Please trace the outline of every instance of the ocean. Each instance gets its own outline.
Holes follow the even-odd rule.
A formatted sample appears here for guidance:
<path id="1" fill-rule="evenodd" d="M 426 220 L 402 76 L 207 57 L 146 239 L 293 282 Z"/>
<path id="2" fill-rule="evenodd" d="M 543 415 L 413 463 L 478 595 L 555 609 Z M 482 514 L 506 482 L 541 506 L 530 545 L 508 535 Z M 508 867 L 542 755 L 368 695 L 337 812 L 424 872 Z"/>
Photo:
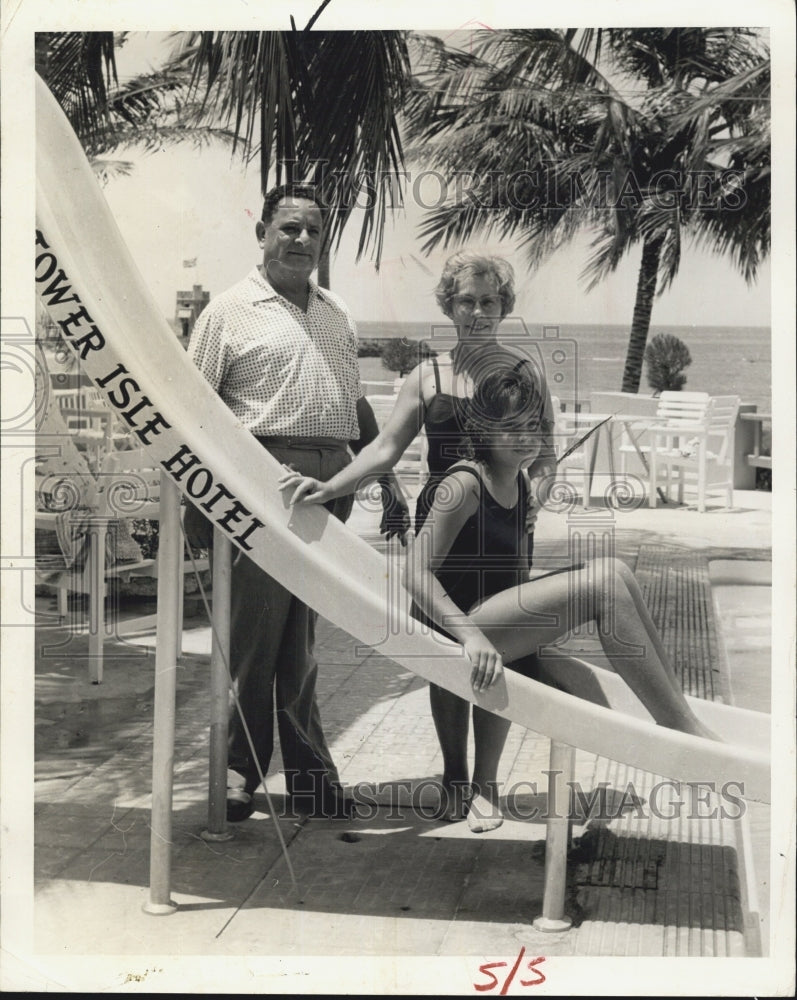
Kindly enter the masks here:
<path id="1" fill-rule="evenodd" d="M 692 363 L 685 371 L 687 380 L 683 391 L 704 391 L 714 395 L 738 394 L 743 402 L 756 405 L 759 412 L 771 413 L 771 334 L 769 328 L 689 326 L 671 326 L 652 324 L 648 340 L 658 333 L 671 333 L 683 341 L 692 356 Z M 528 333 L 539 351 L 553 392 L 561 398 L 587 402 L 592 391 L 620 391 L 629 329 L 619 325 L 565 325 L 545 328 L 527 324 Z M 389 325 L 371 321 L 357 321 L 360 339 L 402 337 L 411 340 L 425 339 L 445 350 L 450 344 L 443 327 L 421 322 L 393 323 Z M 388 381 L 396 376 L 383 367 L 379 358 L 360 358 L 363 379 Z M 526 335 L 521 326 L 506 319 L 499 329 L 499 339 L 526 341 Z M 644 365 L 639 392 L 650 393 Z"/>

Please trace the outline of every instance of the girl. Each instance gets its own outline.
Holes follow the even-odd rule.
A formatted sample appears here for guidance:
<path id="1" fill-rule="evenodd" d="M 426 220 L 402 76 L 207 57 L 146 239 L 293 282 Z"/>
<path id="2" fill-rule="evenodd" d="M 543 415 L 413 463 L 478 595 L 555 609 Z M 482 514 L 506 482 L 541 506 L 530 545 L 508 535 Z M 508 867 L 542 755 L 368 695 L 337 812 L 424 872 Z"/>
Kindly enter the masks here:
<path id="1" fill-rule="evenodd" d="M 705 737 L 716 738 L 690 710 L 671 668 L 632 573 L 621 563 L 608 560 L 576 570 L 528 581 L 525 518 L 527 484 L 520 470 L 535 460 L 540 448 L 543 402 L 533 383 L 520 371 L 490 372 L 476 387 L 466 429 L 472 457 L 451 467 L 436 492 L 431 507 L 408 555 L 404 581 L 423 617 L 463 646 L 471 665 L 471 681 L 475 691 L 484 691 L 499 680 L 506 664 L 528 675 L 534 656 L 574 627 L 592 619 L 597 622 L 603 652 L 660 724 Z M 474 706 L 475 756 L 467 818 L 474 833 L 494 829 L 502 824 L 496 772 L 510 722 Z"/>

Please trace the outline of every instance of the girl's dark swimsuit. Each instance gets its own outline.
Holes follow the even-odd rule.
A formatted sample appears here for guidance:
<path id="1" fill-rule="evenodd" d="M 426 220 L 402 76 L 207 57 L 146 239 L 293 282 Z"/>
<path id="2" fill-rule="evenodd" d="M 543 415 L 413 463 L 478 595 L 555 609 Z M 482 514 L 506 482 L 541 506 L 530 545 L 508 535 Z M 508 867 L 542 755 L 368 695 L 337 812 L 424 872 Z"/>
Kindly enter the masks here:
<path id="1" fill-rule="evenodd" d="M 487 489 L 479 472 L 471 467 L 459 464 L 447 469 L 446 476 L 464 470 L 478 481 L 480 498 L 477 510 L 464 524 L 435 575 L 452 601 L 464 612 L 468 612 L 477 604 L 496 593 L 519 586 L 528 576 L 527 563 L 522 551 L 527 501 L 527 487 L 523 476 L 518 474 L 518 494 L 516 503 L 509 509 L 500 505 Z M 453 639 L 445 630 L 433 622 L 417 608 L 413 606 L 413 613 L 416 618 Z"/>
<path id="2" fill-rule="evenodd" d="M 449 596 L 459 608 L 466 612 L 492 595 L 517 586 L 528 578 L 528 570 L 522 550 L 527 502 L 525 481 L 522 475 L 517 476 L 518 494 L 516 503 L 510 509 L 500 505 L 490 493 L 478 471 L 467 465 L 456 465 L 449 468 L 447 476 L 464 470 L 478 481 L 480 498 L 477 510 L 464 524 L 435 575 Z"/>

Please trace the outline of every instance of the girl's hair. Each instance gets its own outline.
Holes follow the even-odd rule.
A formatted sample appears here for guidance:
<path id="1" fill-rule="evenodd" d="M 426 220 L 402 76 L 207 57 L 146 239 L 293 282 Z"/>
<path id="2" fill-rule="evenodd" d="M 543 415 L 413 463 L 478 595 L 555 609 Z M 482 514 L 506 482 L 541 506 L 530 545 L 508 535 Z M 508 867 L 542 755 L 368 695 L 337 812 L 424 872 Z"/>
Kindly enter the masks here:
<path id="1" fill-rule="evenodd" d="M 457 282 L 464 277 L 473 276 L 492 278 L 496 283 L 498 292 L 502 301 L 502 319 L 511 311 L 515 303 L 514 271 L 511 265 L 504 259 L 493 255 L 484 255 L 465 250 L 453 254 L 445 263 L 441 277 L 435 290 L 435 297 L 443 313 L 448 317 L 452 316 L 451 299 L 456 292 Z"/>
<path id="2" fill-rule="evenodd" d="M 477 383 L 464 428 L 466 453 L 469 458 L 478 461 L 488 458 L 491 452 L 491 436 L 502 431 L 543 431 L 543 419 L 544 399 L 536 382 L 525 372 L 516 367 L 490 371 Z"/>

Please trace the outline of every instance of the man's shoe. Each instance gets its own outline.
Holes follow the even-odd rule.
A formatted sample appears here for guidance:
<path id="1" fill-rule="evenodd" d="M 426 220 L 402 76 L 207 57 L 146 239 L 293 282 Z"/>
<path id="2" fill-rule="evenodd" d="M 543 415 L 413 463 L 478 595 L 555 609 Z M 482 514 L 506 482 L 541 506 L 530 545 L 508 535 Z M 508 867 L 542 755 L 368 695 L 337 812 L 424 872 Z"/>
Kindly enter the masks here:
<path id="1" fill-rule="evenodd" d="M 228 822 L 242 822 L 251 816 L 255 809 L 253 796 L 243 789 L 232 788 L 228 788 L 226 802 L 226 818 Z"/>
<path id="2" fill-rule="evenodd" d="M 250 787 L 245 776 L 229 768 L 227 772 L 226 817 L 228 822 L 242 822 L 254 813 L 253 793 L 254 789 Z"/>

